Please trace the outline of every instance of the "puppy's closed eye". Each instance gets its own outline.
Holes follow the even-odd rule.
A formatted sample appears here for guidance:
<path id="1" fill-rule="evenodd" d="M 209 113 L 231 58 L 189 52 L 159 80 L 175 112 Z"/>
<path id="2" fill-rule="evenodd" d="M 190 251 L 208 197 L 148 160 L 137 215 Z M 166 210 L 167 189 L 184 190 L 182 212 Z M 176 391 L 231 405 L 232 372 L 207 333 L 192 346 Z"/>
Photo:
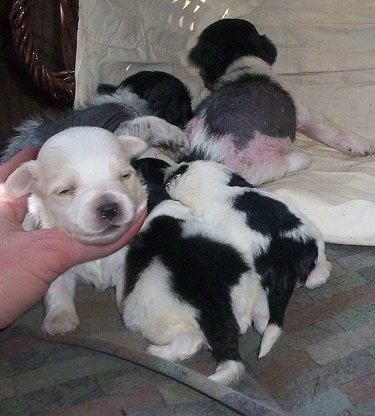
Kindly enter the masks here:
<path id="1" fill-rule="evenodd" d="M 127 180 L 125 179 L 129 179 L 132 176 L 133 172 L 134 171 L 126 171 L 121 173 L 121 178 Z"/>
<path id="2" fill-rule="evenodd" d="M 58 196 L 62 196 L 73 195 L 75 193 L 75 189 L 72 187 L 68 188 L 63 188 L 59 190 L 56 190 L 55 192 Z"/>

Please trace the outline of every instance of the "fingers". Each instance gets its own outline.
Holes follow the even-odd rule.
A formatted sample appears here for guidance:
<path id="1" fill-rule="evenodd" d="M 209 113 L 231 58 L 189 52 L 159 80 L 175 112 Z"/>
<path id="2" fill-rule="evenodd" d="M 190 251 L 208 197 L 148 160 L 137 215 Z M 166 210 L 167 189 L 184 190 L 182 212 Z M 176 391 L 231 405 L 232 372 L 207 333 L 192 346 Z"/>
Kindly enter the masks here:
<path id="1" fill-rule="evenodd" d="M 0 183 L 5 181 L 12 172 L 23 163 L 27 161 L 35 158 L 37 154 L 37 150 L 32 148 L 26 148 L 21 151 L 14 156 L 9 160 L 0 166 Z"/>
<path id="2" fill-rule="evenodd" d="M 23 231 L 22 222 L 24 220 L 27 210 L 27 197 L 17 198 L 16 200 L 11 197 L 9 197 L 6 193 L 2 193 L 1 184 L 0 187 L 0 234 L 13 231 Z"/>

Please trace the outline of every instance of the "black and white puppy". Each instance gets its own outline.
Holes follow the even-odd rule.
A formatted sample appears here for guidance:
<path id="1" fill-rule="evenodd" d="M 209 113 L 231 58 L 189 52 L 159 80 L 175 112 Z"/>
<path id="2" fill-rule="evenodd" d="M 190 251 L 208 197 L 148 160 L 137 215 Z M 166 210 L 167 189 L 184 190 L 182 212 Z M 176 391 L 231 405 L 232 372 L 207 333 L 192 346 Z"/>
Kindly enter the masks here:
<path id="1" fill-rule="evenodd" d="M 241 177 L 224 165 L 213 161 L 197 161 L 189 163 L 183 163 L 171 168 L 166 190 L 172 198 L 190 208 L 191 214 L 225 233 L 226 241 L 242 255 L 247 265 L 251 268 L 254 280 L 259 282 L 267 297 L 266 308 L 260 295 L 255 320 L 252 316 L 255 329 L 263 335 L 260 348 L 259 357 L 264 357 L 280 335 L 286 308 L 295 287 L 302 286 L 313 288 L 325 283 L 329 276 L 331 267 L 325 256 L 323 239 L 321 233 L 307 218 L 272 194 L 252 187 Z M 243 320 L 236 318 L 241 332 L 245 331 L 250 323 L 245 316 Z M 238 298 L 243 300 L 247 294 L 245 290 Z"/>
<path id="2" fill-rule="evenodd" d="M 168 73 L 160 71 L 141 71 L 128 77 L 117 86 L 109 84 L 99 84 L 97 91 L 101 94 L 111 94 L 119 90 L 126 88 L 133 93 L 137 95 L 142 99 L 148 102 L 153 115 L 164 119 L 170 123 L 175 125 L 183 129 L 187 123 L 193 116 L 190 93 L 184 83 L 174 76 Z"/>
<path id="3" fill-rule="evenodd" d="M 173 361 L 182 360 L 192 355 L 205 346 L 209 347 L 218 363 L 216 371 L 210 378 L 221 383 L 228 384 L 238 379 L 245 369 L 239 354 L 239 335 L 245 331 L 254 320 L 255 325 L 260 325 L 262 319 L 268 319 L 266 298 L 258 278 L 253 273 L 252 268 L 219 228 L 191 215 L 190 209 L 179 202 L 170 200 L 164 188 L 164 173 L 168 166 L 166 162 L 155 159 L 140 159 L 133 164 L 147 185 L 149 214 L 141 230 L 128 246 L 125 269 L 126 287 L 123 319 L 127 328 L 140 333 L 152 343 L 147 350 L 152 354 Z"/>
<path id="4" fill-rule="evenodd" d="M 346 133 L 335 127 L 319 113 L 315 113 L 299 102 L 282 86 L 273 73 L 272 67 L 277 55 L 277 48 L 266 36 L 260 35 L 250 22 L 240 19 L 222 19 L 210 25 L 201 33 L 196 44 L 189 53 L 189 58 L 200 70 L 200 74 L 211 95 L 204 99 L 195 111 L 195 116 L 188 125 L 187 130 L 191 142 L 192 152 L 190 159 L 210 159 L 225 163 L 253 184 L 257 185 L 281 178 L 285 175 L 306 168 L 310 163 L 310 157 L 293 146 L 296 130 L 344 153 L 355 156 L 375 155 L 375 143 L 353 134 Z"/>

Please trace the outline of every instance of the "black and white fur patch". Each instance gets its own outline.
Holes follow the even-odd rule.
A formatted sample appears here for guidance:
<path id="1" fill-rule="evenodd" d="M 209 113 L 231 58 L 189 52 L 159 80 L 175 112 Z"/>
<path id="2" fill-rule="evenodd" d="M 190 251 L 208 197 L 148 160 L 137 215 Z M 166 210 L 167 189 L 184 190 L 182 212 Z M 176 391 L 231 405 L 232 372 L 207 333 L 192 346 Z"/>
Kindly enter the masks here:
<path id="1" fill-rule="evenodd" d="M 239 335 L 251 325 L 256 309 L 264 310 L 267 306 L 258 276 L 254 274 L 252 268 L 232 243 L 228 242 L 225 233 L 210 224 L 192 216 L 189 208 L 176 201 L 170 200 L 164 189 L 164 173 L 168 165 L 164 162 L 154 159 L 141 159 L 136 162 L 137 171 L 147 184 L 149 201 L 153 201 L 154 206 L 138 235 L 133 239 L 128 249 L 126 259 L 126 293 L 124 305 L 124 324 L 131 330 L 139 332 L 153 344 L 147 349 L 150 353 L 173 361 L 185 359 L 205 346 L 211 349 L 212 353 L 218 364 L 216 371 L 210 378 L 221 383 L 228 384 L 238 379 L 244 369 L 239 353 Z"/>
<path id="2" fill-rule="evenodd" d="M 286 308 L 295 287 L 302 286 L 313 288 L 325 283 L 329 276 L 331 267 L 325 256 L 323 239 L 319 230 L 305 217 L 280 199 L 267 192 L 252 187 L 241 177 L 222 164 L 211 161 L 196 161 L 178 165 L 169 169 L 166 190 L 172 198 L 190 208 L 191 214 L 214 226 L 218 230 L 224 232 L 228 242 L 240 252 L 248 265 L 253 269 L 253 274 L 258 276 L 267 298 L 268 308 L 263 309 L 265 304 L 259 303 L 260 308 L 254 312 L 257 318 L 254 322 L 255 328 L 263 335 L 259 353 L 259 357 L 266 355 L 281 333 Z"/>

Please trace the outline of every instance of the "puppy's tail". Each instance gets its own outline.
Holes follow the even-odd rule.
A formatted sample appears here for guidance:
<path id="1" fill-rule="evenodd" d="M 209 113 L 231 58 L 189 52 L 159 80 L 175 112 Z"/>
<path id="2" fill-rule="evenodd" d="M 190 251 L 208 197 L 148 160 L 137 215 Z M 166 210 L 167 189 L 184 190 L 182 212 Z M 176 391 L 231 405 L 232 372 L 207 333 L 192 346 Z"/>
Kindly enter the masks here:
<path id="1" fill-rule="evenodd" d="M 39 150 L 47 139 L 54 133 L 49 131 L 48 126 L 59 118 L 64 116 L 65 112 L 59 111 L 61 112 L 50 112 L 43 115 L 37 116 L 34 117 L 25 121 L 16 128 L 16 135 L 9 140 L 5 149 L 0 156 L 0 164 L 8 160 L 17 153 L 22 150 L 29 147 Z M 46 128 L 42 128 L 45 124 Z"/>
<path id="2" fill-rule="evenodd" d="M 266 328 L 263 334 L 260 347 L 258 358 L 259 359 L 265 356 L 271 349 L 280 336 L 282 332 L 281 328 L 276 324 L 274 323 L 270 323 Z"/>

